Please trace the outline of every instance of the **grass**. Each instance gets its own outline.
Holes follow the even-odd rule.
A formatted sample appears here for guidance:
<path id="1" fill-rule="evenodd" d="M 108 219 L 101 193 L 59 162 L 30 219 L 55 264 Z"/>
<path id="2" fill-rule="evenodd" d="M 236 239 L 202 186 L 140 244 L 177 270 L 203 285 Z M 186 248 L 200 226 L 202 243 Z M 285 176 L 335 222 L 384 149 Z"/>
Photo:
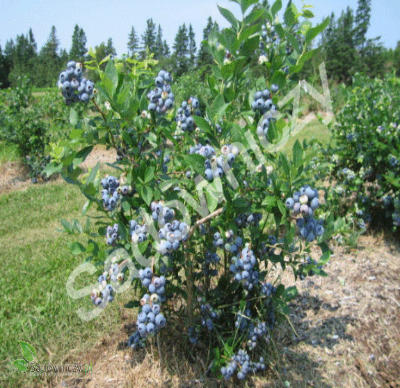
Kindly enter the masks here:
<path id="1" fill-rule="evenodd" d="M 3 163 L 16 161 L 20 158 L 17 146 L 13 144 L 6 143 L 1 141 L 0 144 L 0 164 L 4 164 Z"/>
<path id="2" fill-rule="evenodd" d="M 331 135 L 330 131 L 326 126 L 319 122 L 319 120 L 315 119 L 309 123 L 298 133 L 294 136 L 290 137 L 287 143 L 282 150 L 290 154 L 294 144 L 298 139 L 301 144 L 305 140 L 309 141 L 314 140 L 319 140 L 322 144 L 327 145 L 329 142 Z"/>
<path id="3" fill-rule="evenodd" d="M 0 361 L 0 386 L 28 386 L 36 384 L 33 378 L 9 368 L 10 362 L 21 357 L 17 341 L 26 341 L 36 348 L 40 362 L 60 362 L 74 349 L 81 350 L 93 347 L 96 340 L 106 332 L 111 332 L 121 320 L 117 304 L 107 308 L 108 312 L 88 323 L 81 320 L 76 313 L 79 307 L 90 307 L 89 297 L 75 300 L 69 298 L 66 292 L 66 282 L 71 272 L 84 261 L 84 257 L 71 255 L 69 244 L 76 240 L 84 242 L 84 238 L 59 232 L 61 218 L 71 219 L 79 217 L 84 200 L 76 188 L 70 185 L 55 183 L 43 185 L 32 186 L 25 191 L 14 192 L 0 196 L 0 217 L 2 221 L 0 225 L 0 260 L 2 264 L 2 274 L 0 281 Z M 95 277 L 89 275 L 87 279 L 79 278 L 77 288 L 93 284 Z"/>

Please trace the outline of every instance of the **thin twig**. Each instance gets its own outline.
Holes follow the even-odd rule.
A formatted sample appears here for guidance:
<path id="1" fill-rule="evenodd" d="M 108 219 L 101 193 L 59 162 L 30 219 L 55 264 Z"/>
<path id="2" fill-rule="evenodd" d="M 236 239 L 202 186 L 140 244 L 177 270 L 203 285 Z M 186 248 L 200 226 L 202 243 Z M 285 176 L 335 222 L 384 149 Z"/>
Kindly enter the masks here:
<path id="1" fill-rule="evenodd" d="M 96 102 L 95 99 L 92 99 L 93 103 L 97 110 L 101 115 L 107 127 L 108 132 L 110 136 L 111 140 L 112 143 L 114 148 L 116 149 L 118 148 L 114 140 L 114 138 L 110 129 L 108 126 L 107 121 L 107 119 L 104 113 L 100 108 Z"/>
<path id="2" fill-rule="evenodd" d="M 190 239 L 197 227 L 201 226 L 200 225 L 205 223 L 211 219 L 219 215 L 223 212 L 224 208 L 220 208 L 208 215 L 202 219 L 198 220 L 192 227 L 189 232 L 188 236 L 188 240 Z"/>

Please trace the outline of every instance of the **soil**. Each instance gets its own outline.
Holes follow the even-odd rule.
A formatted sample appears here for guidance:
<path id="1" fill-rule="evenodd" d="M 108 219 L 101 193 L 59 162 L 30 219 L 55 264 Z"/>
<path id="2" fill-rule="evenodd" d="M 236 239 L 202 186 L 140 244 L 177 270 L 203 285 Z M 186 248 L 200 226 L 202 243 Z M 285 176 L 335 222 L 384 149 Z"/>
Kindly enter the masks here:
<path id="1" fill-rule="evenodd" d="M 33 184 L 29 175 L 29 170 L 19 161 L 14 162 L 8 162 L 0 165 L 0 194 L 6 193 L 11 191 L 20 190 L 25 190 Z M 84 163 L 81 166 L 84 171 L 95 166 L 98 161 L 100 164 L 113 163 L 116 159 L 116 151 L 112 150 L 108 150 L 103 146 L 96 146 L 88 156 Z M 61 178 L 55 178 L 58 179 L 61 181 Z"/>
<path id="2" fill-rule="evenodd" d="M 275 333 L 271 347 L 271 361 L 267 372 L 248 381 L 250 387 L 400 387 L 400 246 L 397 242 L 379 237 L 361 236 L 357 251 L 348 251 L 339 246 L 334 248 L 334 253 L 326 267 L 327 277 L 310 277 L 295 283 L 300 293 L 290 305 L 291 311 L 288 322 Z M 128 335 L 134 331 L 134 313 L 126 312 L 126 321 L 118 333 L 106 338 L 90 351 L 73 357 L 93 364 L 93 372 L 85 379 L 65 379 L 57 381 L 58 387 L 212 387 L 222 386 L 216 380 L 205 377 L 206 364 L 191 351 L 192 359 L 185 354 L 185 344 L 174 338 L 164 338 L 161 344 L 161 361 L 155 343 L 146 350 L 130 351 L 124 345 Z M 286 275 L 282 282 L 293 285 L 294 279 Z"/>

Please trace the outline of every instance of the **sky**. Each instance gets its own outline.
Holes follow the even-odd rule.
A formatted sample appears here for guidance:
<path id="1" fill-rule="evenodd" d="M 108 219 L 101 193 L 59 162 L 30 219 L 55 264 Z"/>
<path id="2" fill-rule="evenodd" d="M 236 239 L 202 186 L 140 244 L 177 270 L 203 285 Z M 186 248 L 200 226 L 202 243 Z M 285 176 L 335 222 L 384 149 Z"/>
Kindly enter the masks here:
<path id="1" fill-rule="evenodd" d="M 179 25 L 184 23 L 193 25 L 198 47 L 202 37 L 202 32 L 209 16 L 218 21 L 221 27 L 228 24 L 218 12 L 217 4 L 233 11 L 238 16 L 240 11 L 238 5 L 228 0 L 67 0 L 0 0 L 0 44 L 2 49 L 9 38 L 15 38 L 17 34 L 26 33 L 31 26 L 39 48 L 45 43 L 49 35 L 51 26 L 55 24 L 61 47 L 70 50 L 73 28 L 76 23 L 83 28 L 88 39 L 87 46 L 92 47 L 111 37 L 118 55 L 125 53 L 129 33 L 132 26 L 141 35 L 145 29 L 147 19 L 152 17 L 156 24 L 161 24 L 164 37 L 171 47 Z M 370 38 L 381 36 L 383 44 L 389 48 L 394 48 L 400 39 L 399 19 L 400 15 L 400 0 L 372 0 L 372 9 L 371 24 L 368 34 Z M 313 5 L 312 11 L 315 15 L 315 22 L 319 22 L 333 11 L 337 15 L 348 6 L 356 10 L 358 0 L 293 0 L 299 9 L 304 3 Z"/>

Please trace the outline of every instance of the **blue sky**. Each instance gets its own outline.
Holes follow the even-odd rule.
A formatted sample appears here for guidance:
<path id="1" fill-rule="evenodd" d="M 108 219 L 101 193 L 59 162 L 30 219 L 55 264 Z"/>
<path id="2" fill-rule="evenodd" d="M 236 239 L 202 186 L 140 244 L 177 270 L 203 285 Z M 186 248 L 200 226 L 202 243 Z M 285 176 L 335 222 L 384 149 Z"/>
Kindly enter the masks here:
<path id="1" fill-rule="evenodd" d="M 197 43 L 201 40 L 202 31 L 206 24 L 207 17 L 211 16 L 223 26 L 227 25 L 217 10 L 217 4 L 231 9 L 238 9 L 237 5 L 228 0 L 86 0 L 0 0 L 0 44 L 3 48 L 6 40 L 21 33 L 26 33 L 31 26 L 39 48 L 43 45 L 47 39 L 52 25 L 56 26 L 61 46 L 69 50 L 74 25 L 78 24 L 85 30 L 88 40 L 88 46 L 94 46 L 112 37 L 115 46 L 118 54 L 126 52 L 127 37 L 132 24 L 140 34 L 145 30 L 146 19 L 152 17 L 156 24 L 160 23 L 163 29 L 164 36 L 171 46 L 179 25 L 185 23 L 192 23 L 196 34 Z M 385 46 L 394 48 L 400 37 L 399 19 L 400 15 L 400 0 L 372 0 L 372 16 L 369 37 L 381 36 Z M 332 12 L 338 13 L 348 6 L 356 10 L 357 0 L 306 0 L 305 3 L 314 5 L 313 10 L 317 22 Z M 300 0 L 293 0 L 300 8 L 304 1 Z"/>

